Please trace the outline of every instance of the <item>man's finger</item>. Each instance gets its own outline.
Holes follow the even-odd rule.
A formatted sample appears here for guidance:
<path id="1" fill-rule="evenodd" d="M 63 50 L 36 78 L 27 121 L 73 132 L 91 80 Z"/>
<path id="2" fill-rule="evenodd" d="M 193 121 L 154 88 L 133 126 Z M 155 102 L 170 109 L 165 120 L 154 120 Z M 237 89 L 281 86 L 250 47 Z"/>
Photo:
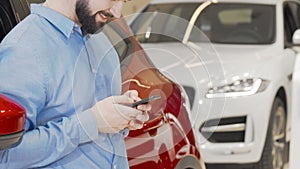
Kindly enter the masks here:
<path id="1" fill-rule="evenodd" d="M 149 116 L 147 112 L 143 112 L 143 114 L 139 114 L 136 116 L 136 120 L 138 120 L 142 122 L 145 122 L 149 120 Z"/>
<path id="2" fill-rule="evenodd" d="M 135 120 L 130 120 L 128 126 L 129 129 L 132 130 L 141 129 L 143 127 L 143 123 L 141 123 Z"/>
<path id="3" fill-rule="evenodd" d="M 149 104 L 141 104 L 143 105 L 138 105 L 137 108 L 138 109 L 142 111 L 150 111 L 151 109 L 151 105 Z"/>
<path id="4" fill-rule="evenodd" d="M 142 114 L 143 114 L 143 112 L 137 109 L 129 107 L 125 105 L 119 104 L 117 104 L 115 105 L 119 107 L 116 107 L 120 115 L 126 119 L 135 119 L 137 115 Z"/>
<path id="5" fill-rule="evenodd" d="M 142 100 L 138 97 L 138 91 L 134 90 L 130 90 L 124 93 L 124 95 L 125 95 L 132 99 L 136 101 L 138 100 Z"/>
<path id="6" fill-rule="evenodd" d="M 114 105 L 115 104 L 122 104 L 126 105 L 134 102 L 134 100 L 126 95 L 123 95 L 119 96 L 114 96 L 112 97 Z"/>

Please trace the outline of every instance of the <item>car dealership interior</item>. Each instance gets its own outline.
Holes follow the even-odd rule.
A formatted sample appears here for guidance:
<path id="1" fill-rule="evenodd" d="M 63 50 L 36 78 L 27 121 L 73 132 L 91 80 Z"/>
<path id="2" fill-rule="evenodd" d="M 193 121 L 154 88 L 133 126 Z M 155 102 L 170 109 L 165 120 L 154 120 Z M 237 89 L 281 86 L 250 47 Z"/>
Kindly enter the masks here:
<path id="1" fill-rule="evenodd" d="M 22 62 L 16 58 L 10 59 L 6 56 L 13 54 L 7 46 L 12 44 L 11 32 L 21 35 L 23 30 L 14 31 L 16 25 L 21 24 L 30 15 L 31 5 L 37 3 L 47 7 L 44 0 L 0 0 L 0 73 L 7 81 L 0 83 L 0 168 L 16 169 L 23 165 L 28 168 L 67 167 L 69 162 L 88 157 L 93 160 L 98 155 L 86 145 L 93 142 L 93 146 L 103 150 L 104 154 L 113 159 L 107 168 L 124 168 L 113 160 L 125 158 L 126 164 L 131 169 L 300 169 L 300 163 L 300 122 L 300 29 L 300 0 L 115 0 L 104 0 L 113 2 L 124 1 L 121 19 L 117 18 L 111 9 L 105 9 L 107 13 L 101 11 L 93 15 L 95 20 L 103 19 L 105 24 L 91 34 L 76 24 L 72 29 L 59 32 L 70 38 L 73 34 L 82 36 L 83 49 L 76 51 L 77 59 L 67 57 L 54 59 L 51 63 L 44 63 L 40 57 L 36 60 L 27 60 L 26 52 L 22 53 Z M 143 113 L 145 120 L 137 120 L 138 115 L 129 115 L 119 112 L 126 121 L 126 126 L 114 131 L 102 132 L 98 126 L 97 134 L 106 135 L 105 139 L 97 139 L 90 130 L 97 128 L 92 124 L 99 124 L 98 117 L 87 122 L 88 117 L 77 112 L 106 110 L 100 106 L 88 109 L 80 103 L 88 100 L 80 99 L 90 94 L 93 102 L 99 103 L 106 98 L 100 94 L 109 91 L 111 98 L 116 93 L 132 97 L 128 92 L 136 91 L 138 95 L 135 103 L 129 104 L 114 98 L 111 103 L 122 105 L 114 109 L 119 111 L 129 107 L 134 110 L 144 108 Z M 24 145 L 35 146 L 29 140 L 35 136 L 49 138 L 53 143 L 52 148 L 45 149 L 49 157 L 42 157 L 33 162 L 26 162 L 23 155 L 16 153 L 25 151 Z M 11 77 L 17 77 L 19 86 L 29 87 L 28 91 L 39 91 L 46 101 L 33 110 L 31 101 L 40 101 L 40 98 L 27 96 L 21 87 L 11 93 L 9 89 L 14 82 Z M 71 101 L 72 118 L 60 117 L 50 113 L 61 114 L 69 97 Z M 64 72 L 64 67 L 58 63 L 70 59 L 74 65 L 73 71 Z M 41 24 L 48 24 L 56 28 L 64 22 L 54 17 Z M 59 87 L 66 86 L 66 80 L 72 87 L 68 90 L 56 90 L 48 84 L 54 84 Z M 28 74 L 24 73 L 24 63 L 35 68 L 36 73 Z M 82 151 L 86 157 L 76 157 L 75 153 L 80 153 L 81 149 L 74 151 L 75 147 L 87 148 L 89 153 Z M 57 37 L 49 31 L 49 46 L 53 45 Z M 42 120 L 32 121 L 32 119 L 43 118 L 50 114 L 52 119 L 48 122 Z M 101 161 L 96 161 L 89 167 L 102 168 Z M 61 131 L 65 131 L 69 138 L 59 140 Z M 25 44 L 38 46 L 39 42 L 33 39 Z M 28 112 L 37 110 L 45 113 L 34 116 Z M 47 83 L 36 80 L 42 73 Z M 92 81 L 92 86 L 80 78 L 83 76 Z M 56 158 L 63 161 L 54 164 L 49 158 Z M 54 72 L 62 75 L 56 79 L 50 75 Z M 44 151 L 39 143 L 35 151 Z M 53 155 L 61 150 L 64 157 Z M 114 146 L 124 146 L 124 152 Z M 33 86 L 28 86 L 24 81 L 29 80 Z M 67 47 L 69 42 L 58 41 Z M 64 98 L 56 103 L 61 93 Z M 11 60 L 17 65 L 12 69 Z M 111 84 L 121 84 L 116 88 Z M 72 120 L 81 125 L 73 125 Z M 139 127 L 129 127 L 141 123 Z M 42 63 L 38 68 L 33 65 Z M 100 123 L 108 122 L 104 118 Z M 125 142 L 115 141 L 120 138 Z M 92 0 L 76 0 L 88 2 Z M 46 0 L 52 3 L 56 0 Z M 39 49 L 33 52 L 38 53 Z"/>
<path id="2" fill-rule="evenodd" d="M 298 69 L 300 63 L 299 54 L 293 62 L 294 63 L 292 93 L 291 97 L 292 103 L 291 110 L 291 127 L 289 149 L 289 159 L 286 163 L 284 167 L 285 169 L 289 168 L 290 169 L 296 169 L 300 167 L 300 163 L 297 159 L 297 158 L 300 154 L 298 150 L 300 149 L 299 144 L 297 144 L 300 140 L 300 135 L 298 130 L 296 130 L 300 127 L 298 122 L 300 118 L 300 111 L 299 107 L 297 103 L 299 99 L 297 93 L 299 93 L 299 89 L 300 83 L 298 82 L 300 77 L 298 76 L 299 74 L 300 69 Z M 130 21 L 132 17 L 136 17 L 132 14 L 135 14 L 141 12 L 145 12 L 145 9 L 149 8 L 149 3 L 156 4 L 163 3 L 167 4 L 173 2 L 176 2 L 173 0 L 158 1 L 152 0 L 154 1 L 148 0 L 142 0 L 138 1 L 138 2 L 133 0 L 132 2 L 129 2 L 125 4 L 124 13 L 123 11 L 124 16 L 130 16 L 125 19 Z M 178 6 L 180 3 L 184 3 L 186 1 L 177 1 L 176 0 Z M 212 155 L 211 158 L 216 158 L 217 156 Z M 239 2 L 240 1 L 235 1 L 231 3 Z M 295 1 L 299 4 L 300 2 L 300 1 Z M 259 23 L 263 25 L 267 23 Z M 177 76 L 176 73 L 172 76 Z M 265 18 L 265 21 L 267 21 L 267 18 Z M 207 28 L 209 26 L 207 26 L 203 28 Z M 237 65 L 231 65 L 234 67 Z M 200 148 L 204 146 L 201 146 L 200 144 Z M 200 149 L 200 154 L 202 151 Z M 269 1 L 265 1 L 263 2 L 267 2 Z M 173 4 L 175 7 L 175 3 Z M 164 12 L 162 8 L 161 10 Z M 147 12 L 151 12 L 153 11 L 149 11 Z M 159 10 L 161 9 L 156 8 Z M 155 56 L 152 57 L 155 58 Z M 217 2 L 219 1 L 214 1 Z M 220 3 L 222 2 L 221 0 Z"/>

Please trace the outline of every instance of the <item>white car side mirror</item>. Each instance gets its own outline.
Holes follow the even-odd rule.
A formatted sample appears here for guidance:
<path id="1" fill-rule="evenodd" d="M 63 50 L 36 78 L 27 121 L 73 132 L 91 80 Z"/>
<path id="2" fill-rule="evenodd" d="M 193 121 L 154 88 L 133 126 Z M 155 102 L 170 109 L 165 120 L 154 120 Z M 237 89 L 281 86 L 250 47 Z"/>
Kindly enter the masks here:
<path id="1" fill-rule="evenodd" d="M 300 29 L 297 29 L 293 34 L 292 41 L 294 45 L 300 45 Z"/>

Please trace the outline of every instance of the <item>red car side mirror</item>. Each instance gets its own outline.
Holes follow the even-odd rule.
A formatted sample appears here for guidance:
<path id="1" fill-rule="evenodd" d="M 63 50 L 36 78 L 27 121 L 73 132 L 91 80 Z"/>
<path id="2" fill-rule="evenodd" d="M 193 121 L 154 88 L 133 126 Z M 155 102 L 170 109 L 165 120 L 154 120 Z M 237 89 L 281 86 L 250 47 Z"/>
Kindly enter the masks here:
<path id="1" fill-rule="evenodd" d="M 25 121 L 25 109 L 12 100 L 5 96 L 0 94 L 0 150 L 10 148 L 15 146 L 19 144 L 21 140 L 24 133 Z"/>

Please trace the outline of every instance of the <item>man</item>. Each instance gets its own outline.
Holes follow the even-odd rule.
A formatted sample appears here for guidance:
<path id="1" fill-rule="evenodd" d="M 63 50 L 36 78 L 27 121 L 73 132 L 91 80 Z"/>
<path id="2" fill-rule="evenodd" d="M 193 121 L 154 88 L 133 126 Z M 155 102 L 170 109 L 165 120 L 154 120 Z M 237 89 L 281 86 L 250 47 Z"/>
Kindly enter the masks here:
<path id="1" fill-rule="evenodd" d="M 87 40 L 89 36 L 102 27 L 110 16 L 120 17 L 123 1 L 103 0 L 48 0 L 43 4 L 35 4 L 31 6 L 31 14 L 20 23 L 5 37 L 0 46 L 0 92 L 14 100 L 26 109 L 26 124 L 25 133 L 22 141 L 17 147 L 0 151 L 0 168 L 6 169 L 45 168 L 88 169 L 128 168 L 124 138 L 127 134 L 128 129 L 139 129 L 148 118 L 146 111 L 150 110 L 150 105 L 140 105 L 135 109 L 125 105 L 139 100 L 137 91 L 129 91 L 120 96 L 121 88 L 121 81 L 118 58 L 114 50 L 107 50 L 111 45 L 105 36 L 100 33 L 101 43 L 98 50 L 106 55 L 100 61 L 94 53 L 89 51 Z"/>

